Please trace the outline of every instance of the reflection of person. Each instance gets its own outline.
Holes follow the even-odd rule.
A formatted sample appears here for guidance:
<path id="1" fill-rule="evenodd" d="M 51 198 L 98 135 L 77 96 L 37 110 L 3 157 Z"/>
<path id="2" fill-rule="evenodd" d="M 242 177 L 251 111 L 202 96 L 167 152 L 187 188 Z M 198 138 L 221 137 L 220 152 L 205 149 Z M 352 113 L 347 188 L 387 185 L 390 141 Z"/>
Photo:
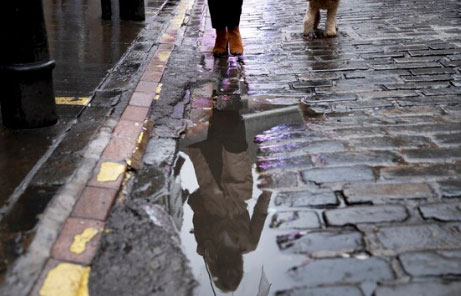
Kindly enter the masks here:
<path id="1" fill-rule="evenodd" d="M 235 55 L 239 55 L 243 54 L 243 48 L 242 41 L 239 29 L 240 18 L 242 9 L 243 0 L 208 0 L 208 6 L 210 11 L 212 26 L 216 31 L 216 38 L 213 53 L 216 56 L 227 54 L 227 45 L 229 44 L 231 54 Z"/>
<path id="2" fill-rule="evenodd" d="M 244 123 L 237 112 L 231 111 L 220 112 L 216 110 L 210 120 L 207 140 L 190 146 L 187 151 L 194 164 L 200 189 L 189 197 L 189 203 L 194 212 L 193 222 L 194 226 L 194 234 L 197 241 L 197 252 L 202 255 L 212 275 L 215 285 L 223 291 L 236 291 L 243 275 L 243 254 L 255 250 L 258 244 L 267 214 L 267 209 L 270 198 L 269 193 L 265 192 L 260 196 L 254 208 L 253 216 L 250 218 L 245 200 L 251 199 L 252 189 L 251 163 L 248 157 Z"/>

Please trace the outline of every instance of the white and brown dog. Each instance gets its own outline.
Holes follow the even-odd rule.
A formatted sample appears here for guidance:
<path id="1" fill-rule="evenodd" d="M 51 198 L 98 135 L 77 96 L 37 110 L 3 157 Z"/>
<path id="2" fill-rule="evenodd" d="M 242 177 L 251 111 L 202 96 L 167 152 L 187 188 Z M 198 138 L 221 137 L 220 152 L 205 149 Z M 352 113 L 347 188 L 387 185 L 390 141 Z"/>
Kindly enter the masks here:
<path id="1" fill-rule="evenodd" d="M 320 9 L 324 9 L 327 10 L 327 18 L 325 26 L 325 33 L 327 37 L 333 37 L 337 36 L 336 15 L 340 0 L 311 0 L 309 1 L 304 21 L 304 35 L 309 35 L 313 30 L 317 28 L 320 21 Z"/>

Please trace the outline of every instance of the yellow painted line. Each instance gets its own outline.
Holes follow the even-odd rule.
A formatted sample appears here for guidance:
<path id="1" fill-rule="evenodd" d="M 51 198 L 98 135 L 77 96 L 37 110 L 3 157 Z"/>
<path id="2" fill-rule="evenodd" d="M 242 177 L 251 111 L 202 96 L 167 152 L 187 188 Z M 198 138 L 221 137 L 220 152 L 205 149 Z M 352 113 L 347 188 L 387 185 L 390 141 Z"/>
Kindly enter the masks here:
<path id="1" fill-rule="evenodd" d="M 101 166 L 99 172 L 97 176 L 97 181 L 100 182 L 109 182 L 116 181 L 120 175 L 124 173 L 126 168 L 124 164 L 117 163 L 111 162 L 105 162 L 101 164 Z"/>
<path id="2" fill-rule="evenodd" d="M 56 97 L 55 100 L 56 104 L 59 105 L 75 105 L 86 106 L 90 102 L 90 98 L 88 97 Z"/>
<path id="3" fill-rule="evenodd" d="M 139 145 L 142 141 L 144 136 L 144 131 L 140 133 L 138 137 L 137 142 Z"/>
<path id="4" fill-rule="evenodd" d="M 86 248 L 87 243 L 91 241 L 99 232 L 99 230 L 94 228 L 87 228 L 80 234 L 74 235 L 74 239 L 70 249 L 71 252 L 76 254 L 80 254 L 84 252 Z"/>
<path id="5" fill-rule="evenodd" d="M 61 263 L 49 272 L 39 292 L 40 296 L 89 296 L 88 285 L 88 281 L 91 269 L 90 267 L 86 267 L 79 265 L 67 263 Z"/>
<path id="6" fill-rule="evenodd" d="M 156 88 L 155 91 L 156 94 L 160 94 L 162 89 L 163 84 L 161 83 L 159 83 Z"/>
<path id="7" fill-rule="evenodd" d="M 157 55 L 158 59 L 162 62 L 167 62 L 171 54 L 171 51 L 160 51 L 162 52 L 158 52 Z"/>

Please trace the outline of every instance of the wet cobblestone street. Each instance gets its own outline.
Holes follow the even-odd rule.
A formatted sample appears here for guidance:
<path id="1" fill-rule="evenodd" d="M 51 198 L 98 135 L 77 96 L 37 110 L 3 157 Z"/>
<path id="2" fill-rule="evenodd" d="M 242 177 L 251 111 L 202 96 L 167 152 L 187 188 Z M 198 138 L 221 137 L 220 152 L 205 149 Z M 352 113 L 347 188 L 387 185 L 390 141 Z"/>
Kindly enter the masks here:
<path id="1" fill-rule="evenodd" d="M 273 128 L 264 131 L 260 126 L 253 146 L 247 133 L 250 155 L 255 154 L 259 188 L 273 192 L 261 241 L 255 252 L 265 259 L 255 265 L 250 254 L 245 256 L 245 273 L 253 273 L 253 281 L 243 279 L 237 295 L 251 295 L 250 281 L 257 288 L 262 264 L 273 292 L 280 295 L 456 295 L 461 287 L 461 202 L 461 123 L 460 110 L 461 8 L 458 1 L 383 2 L 371 0 L 342 1 L 338 15 L 339 37 L 311 39 L 302 36 L 302 20 L 306 1 L 248 1 L 244 3 L 241 29 L 246 52 L 243 58 L 222 58 L 214 61 L 210 54 L 214 33 L 208 25 L 202 44 L 206 67 L 218 75 L 218 82 L 207 87 L 213 90 L 213 97 L 192 96 L 191 120 L 196 123 L 186 141 L 190 145 L 208 137 L 218 123 L 212 118 L 236 109 L 242 114 L 260 114 L 260 120 L 272 123 Z M 306 124 L 272 122 L 265 111 L 299 104 L 299 112 Z M 197 174 L 201 174 L 203 160 L 197 160 Z M 211 272 L 198 282 L 206 286 Z M 278 256 L 273 253 L 272 243 L 278 246 Z M 222 125 L 223 132 L 235 125 Z M 204 155 L 211 168 L 209 156 Z M 206 295 L 201 287 L 199 295 Z M 249 201 L 249 209 L 255 204 Z"/>

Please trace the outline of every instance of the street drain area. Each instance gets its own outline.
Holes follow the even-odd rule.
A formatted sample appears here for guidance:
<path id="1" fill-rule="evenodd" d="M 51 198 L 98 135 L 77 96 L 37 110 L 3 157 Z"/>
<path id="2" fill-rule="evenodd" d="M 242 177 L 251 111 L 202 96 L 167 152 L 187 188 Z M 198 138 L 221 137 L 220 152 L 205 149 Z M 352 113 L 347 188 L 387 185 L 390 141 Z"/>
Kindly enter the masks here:
<path id="1" fill-rule="evenodd" d="M 192 107 L 200 105 L 203 110 L 201 118 L 191 116 L 191 123 L 180 145 L 180 156 L 183 160 L 181 175 L 185 198 L 182 225 L 180 231 L 183 250 L 189 260 L 194 275 L 199 284 L 195 290 L 195 295 L 267 295 L 271 292 L 289 288 L 292 283 L 286 272 L 296 262 L 300 263 L 302 256 L 281 253 L 277 243 L 278 230 L 271 227 L 271 220 L 275 210 L 271 202 L 272 192 L 259 189 L 256 156 L 255 136 L 276 126 L 285 125 L 304 126 L 301 106 L 273 106 L 264 110 L 251 107 L 252 102 L 248 102 L 247 97 L 238 95 L 226 96 L 219 96 L 207 100 L 201 98 L 199 104 L 192 99 Z M 192 110 L 191 115 L 198 114 Z"/>

